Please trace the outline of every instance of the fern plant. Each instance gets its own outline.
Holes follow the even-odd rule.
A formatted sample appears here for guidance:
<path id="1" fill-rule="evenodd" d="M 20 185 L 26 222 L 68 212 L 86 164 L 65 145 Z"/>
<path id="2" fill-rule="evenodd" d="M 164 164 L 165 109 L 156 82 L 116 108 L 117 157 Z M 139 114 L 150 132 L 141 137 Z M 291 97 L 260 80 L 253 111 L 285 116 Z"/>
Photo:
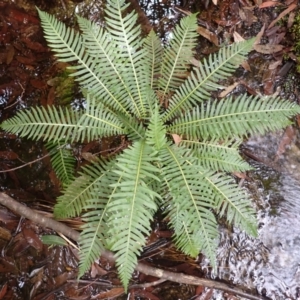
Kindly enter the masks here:
<path id="1" fill-rule="evenodd" d="M 71 74 L 79 81 L 86 99 L 85 110 L 78 111 L 63 107 L 36 107 L 18 112 L 16 116 L 3 122 L 2 129 L 26 137 L 51 142 L 51 150 L 58 144 L 58 150 L 53 159 L 60 178 L 65 182 L 64 192 L 58 199 L 54 211 L 56 217 L 63 218 L 81 215 L 85 222 L 79 241 L 81 247 L 79 277 L 84 274 L 105 248 L 115 251 L 117 267 L 123 284 L 126 288 L 151 228 L 151 220 L 159 207 L 163 207 L 170 226 L 174 232 L 174 243 L 183 252 L 194 257 L 202 250 L 214 266 L 218 241 L 217 216 L 225 216 L 227 221 L 255 236 L 257 231 L 255 213 L 245 192 L 237 186 L 229 175 L 233 170 L 242 172 L 251 168 L 240 156 L 238 148 L 245 134 L 260 133 L 281 128 L 290 124 L 289 118 L 300 112 L 299 106 L 275 97 L 262 98 L 243 95 L 234 99 L 212 100 L 209 92 L 223 87 L 217 82 L 230 76 L 252 49 L 253 39 L 228 46 L 204 60 L 190 72 L 190 61 L 193 57 L 197 39 L 197 21 L 195 13 L 183 19 L 173 32 L 168 46 L 164 49 L 159 39 L 153 31 L 145 38 L 141 38 L 136 12 L 124 13 L 128 5 L 122 0 L 109 0 L 106 9 L 106 27 L 99 27 L 91 21 L 78 17 L 81 33 L 76 32 L 46 13 L 38 10 L 48 44 L 60 61 L 76 63 Z M 130 145 L 119 154 L 109 160 L 102 159 L 82 168 L 77 177 L 73 177 L 70 156 L 61 145 L 87 141 L 122 134 L 128 139 Z"/>

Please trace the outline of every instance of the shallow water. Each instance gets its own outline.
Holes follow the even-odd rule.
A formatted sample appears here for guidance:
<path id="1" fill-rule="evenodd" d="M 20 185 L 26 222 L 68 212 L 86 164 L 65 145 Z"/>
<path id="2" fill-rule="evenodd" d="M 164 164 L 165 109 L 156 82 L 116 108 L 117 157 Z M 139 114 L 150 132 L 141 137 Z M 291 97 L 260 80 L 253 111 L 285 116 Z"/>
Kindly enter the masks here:
<path id="1" fill-rule="evenodd" d="M 235 228 L 232 231 L 226 228 L 221 228 L 220 243 L 218 254 L 218 268 L 211 273 L 205 260 L 202 264 L 202 268 L 207 270 L 210 277 L 216 279 L 229 281 L 244 289 L 248 289 L 250 293 L 256 290 L 262 295 L 275 300 L 300 299 L 300 197 L 300 165 L 298 153 L 297 140 L 290 145 L 284 154 L 277 159 L 274 159 L 279 144 L 282 138 L 283 131 L 263 137 L 257 137 L 250 140 L 245 146 L 249 150 L 264 161 L 264 163 L 252 162 L 256 170 L 248 174 L 250 178 L 246 185 L 258 210 L 259 235 L 257 239 L 250 238 L 244 233 Z M 224 293 L 215 291 L 212 299 L 224 299 Z"/>

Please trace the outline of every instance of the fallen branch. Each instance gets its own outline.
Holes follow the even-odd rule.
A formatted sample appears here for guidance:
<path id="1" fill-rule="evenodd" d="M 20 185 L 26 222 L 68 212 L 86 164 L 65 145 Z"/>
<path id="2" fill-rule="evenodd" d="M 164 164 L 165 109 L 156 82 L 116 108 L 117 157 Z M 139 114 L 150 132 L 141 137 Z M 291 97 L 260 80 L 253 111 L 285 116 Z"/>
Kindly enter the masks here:
<path id="1" fill-rule="evenodd" d="M 243 297 L 252 300 L 267 300 L 267 298 L 250 295 L 244 292 L 239 289 L 231 288 L 226 284 L 218 282 L 213 280 L 200 278 L 194 276 L 186 275 L 182 273 L 176 273 L 152 267 L 148 265 L 142 263 L 138 263 L 136 270 L 147 275 L 149 275 L 178 283 L 194 285 L 199 285 L 210 288 L 217 289 L 232 293 Z M 67 236 L 77 242 L 79 238 L 79 232 L 71 228 L 64 224 L 50 218 L 44 216 L 36 212 L 22 204 L 16 201 L 9 196 L 4 193 L 0 193 L 0 204 L 6 207 L 20 215 L 44 227 L 50 228 Z M 101 254 L 104 258 L 114 263 L 115 258 L 113 253 L 105 249 Z"/>

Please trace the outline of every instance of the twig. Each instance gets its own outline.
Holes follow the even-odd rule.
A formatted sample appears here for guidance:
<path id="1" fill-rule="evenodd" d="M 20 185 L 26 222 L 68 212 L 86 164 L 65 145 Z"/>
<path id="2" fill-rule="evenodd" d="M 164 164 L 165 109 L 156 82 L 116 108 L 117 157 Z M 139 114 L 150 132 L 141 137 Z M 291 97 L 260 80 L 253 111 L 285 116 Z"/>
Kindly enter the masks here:
<path id="1" fill-rule="evenodd" d="M 20 166 L 6 170 L 0 171 L 0 173 L 5 173 L 10 172 L 15 170 L 20 169 L 28 165 L 32 164 L 45 158 L 51 155 L 51 153 L 55 151 L 64 147 L 65 147 L 65 145 L 61 145 L 63 146 L 60 146 L 56 148 L 54 149 L 56 150 L 52 150 L 43 156 L 36 159 L 32 161 L 26 163 Z"/>
<path id="2" fill-rule="evenodd" d="M 200 285 L 205 287 L 217 289 L 236 294 L 245 298 L 252 300 L 267 300 L 268 298 L 257 296 L 251 295 L 244 292 L 239 289 L 231 288 L 226 284 L 218 282 L 213 280 L 200 278 L 193 276 L 180 273 L 176 273 L 152 267 L 148 265 L 141 263 L 137 263 L 136 270 L 145 274 L 148 275 L 167 280 L 179 283 L 194 285 Z M 0 204 L 6 207 L 20 215 L 29 219 L 42 226 L 50 228 L 67 236 L 77 242 L 79 238 L 79 232 L 59 222 L 52 219 L 46 217 L 36 212 L 22 204 L 16 201 L 4 193 L 0 193 Z M 114 254 L 110 251 L 104 250 L 101 254 L 104 258 L 114 263 L 115 259 Z"/>
<path id="3" fill-rule="evenodd" d="M 162 278 L 153 282 L 146 283 L 140 284 L 134 284 L 129 286 L 129 289 L 138 288 L 142 289 L 147 288 L 158 285 L 166 281 L 166 279 Z"/>
<path id="4" fill-rule="evenodd" d="M 6 170 L 4 170 L 0 171 L 0 173 L 4 173 L 13 171 L 19 169 L 20 169 L 26 166 L 41 160 L 49 156 L 50 155 L 49 153 L 45 155 L 32 161 L 26 163 L 20 166 Z"/>
<path id="5" fill-rule="evenodd" d="M 18 83 L 22 90 L 22 92 L 20 96 L 18 96 L 17 100 L 8 106 L 7 106 L 3 109 L 5 110 L 15 105 L 19 102 L 22 101 L 23 96 L 25 92 L 25 90 L 21 83 L 19 81 Z"/>

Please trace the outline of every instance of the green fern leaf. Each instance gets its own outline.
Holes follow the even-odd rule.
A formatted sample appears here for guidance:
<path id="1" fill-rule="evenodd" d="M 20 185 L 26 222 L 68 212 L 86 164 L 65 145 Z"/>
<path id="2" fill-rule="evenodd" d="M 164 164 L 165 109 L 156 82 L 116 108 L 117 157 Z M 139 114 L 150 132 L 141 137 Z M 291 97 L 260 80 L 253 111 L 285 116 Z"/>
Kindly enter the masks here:
<path id="1" fill-rule="evenodd" d="M 34 107 L 29 110 L 20 111 L 12 118 L 5 121 L 1 124 L 2 129 L 17 134 L 22 137 L 26 137 L 35 140 L 41 139 L 55 142 L 64 139 L 64 140 L 75 139 L 77 125 L 82 113 L 60 107 L 50 106 L 46 108 L 42 107 Z"/>
<path id="2" fill-rule="evenodd" d="M 239 43 L 235 43 L 227 47 L 221 48 L 219 52 L 211 55 L 206 59 L 199 63 L 199 68 L 194 68 L 189 78 L 179 88 L 174 95 L 169 101 L 169 105 L 164 117 L 164 121 L 167 121 L 176 116 L 176 114 L 180 114 L 182 110 L 188 110 L 199 103 L 199 101 L 208 100 L 212 96 L 210 92 L 223 87 L 218 84 L 219 80 L 228 78 L 245 59 L 247 54 L 251 51 L 254 41 L 254 39 L 250 39 Z"/>
<path id="3" fill-rule="evenodd" d="M 146 236 L 151 229 L 150 223 L 157 208 L 155 202 L 155 198 L 160 197 L 158 194 L 149 188 L 148 181 L 152 179 L 159 181 L 159 178 L 155 175 L 159 170 L 151 164 L 153 157 L 153 149 L 143 141 L 133 143 L 133 146 L 125 150 L 117 159 L 115 173 L 122 177 L 121 181 L 110 186 L 116 187 L 119 190 L 114 194 L 108 210 L 111 216 L 109 222 L 110 228 L 109 233 L 112 238 L 112 245 L 111 250 L 116 251 L 116 262 L 123 285 L 127 288 L 129 280 L 137 263 L 137 257 L 141 252 L 144 245 Z"/>
<path id="4" fill-rule="evenodd" d="M 57 202 L 54 208 L 54 215 L 58 218 L 66 218 L 70 217 L 79 216 L 83 209 L 89 199 L 93 198 L 92 194 L 96 187 L 98 182 L 100 182 L 104 177 L 106 173 L 107 165 L 100 161 L 92 165 L 83 167 L 83 171 L 78 173 L 81 175 L 75 179 L 64 191 L 62 196 L 58 197 Z"/>
<path id="5" fill-rule="evenodd" d="M 128 117 L 121 114 L 117 114 L 118 118 L 123 124 L 124 128 L 125 128 L 124 131 L 127 132 L 127 136 L 133 141 L 134 141 L 146 138 L 145 137 L 146 131 L 142 123 L 138 122 L 139 121 L 135 118 L 126 118 Z"/>
<path id="6" fill-rule="evenodd" d="M 97 70 L 101 68 L 101 75 L 109 85 L 111 89 L 119 100 L 120 103 L 130 104 L 130 110 L 134 112 L 137 108 L 134 94 L 125 80 L 126 77 L 130 76 L 128 73 L 124 75 L 122 71 L 127 63 L 125 56 L 121 60 L 120 56 L 118 43 L 113 39 L 112 35 L 107 32 L 101 27 L 90 21 L 78 16 L 77 18 L 80 28 L 83 32 L 84 44 L 88 53 L 97 63 Z M 102 99 L 98 97 L 100 102 Z M 129 98 L 131 102 L 127 102 Z M 117 87 L 117 90 L 113 87 Z M 124 111 L 122 111 L 123 115 Z"/>
<path id="7" fill-rule="evenodd" d="M 257 236 L 257 227 L 255 215 L 255 211 L 249 204 L 249 200 L 245 192 L 241 189 L 234 183 L 232 178 L 223 174 L 204 171 L 198 172 L 203 176 L 206 183 L 210 188 L 215 198 L 215 203 L 214 205 L 216 210 L 221 216 L 226 215 L 228 221 L 231 225 L 233 223 L 249 234 L 253 236 Z"/>
<path id="8" fill-rule="evenodd" d="M 107 23 L 107 30 L 118 44 L 119 56 L 123 58 L 122 63 L 118 66 L 122 73 L 122 77 L 128 90 L 130 90 L 131 100 L 134 107 L 134 114 L 139 118 L 143 118 L 147 116 L 148 95 L 150 85 L 149 76 L 150 71 L 144 61 L 147 54 L 146 49 L 141 48 L 142 44 L 141 32 L 140 25 L 136 24 L 137 18 L 137 14 L 133 11 L 125 15 L 123 12 L 128 6 L 124 0 L 109 0 L 106 9 L 106 14 L 110 17 L 106 19 Z"/>
<path id="9" fill-rule="evenodd" d="M 80 260 L 79 273 L 78 277 L 81 277 L 90 267 L 93 262 L 98 259 L 104 249 L 109 249 L 110 245 L 108 244 L 109 238 L 108 232 L 109 230 L 109 221 L 110 213 L 108 212 L 108 208 L 113 196 L 116 191 L 116 188 L 112 188 L 109 184 L 111 182 L 117 182 L 121 178 L 110 171 L 116 161 L 111 161 L 106 165 L 102 165 L 103 169 L 101 181 L 96 181 L 93 186 L 93 190 L 91 190 L 90 197 L 83 206 L 83 210 L 87 212 L 83 214 L 82 218 L 85 223 L 82 227 L 83 230 L 80 235 L 79 243 L 81 251 L 80 254 Z M 89 170 L 90 173 L 98 174 L 100 168 L 91 166 Z"/>
<path id="10" fill-rule="evenodd" d="M 67 149 L 67 145 L 62 141 L 58 141 L 55 143 L 51 141 L 46 144 L 46 148 L 48 149 L 51 159 L 51 164 L 59 180 L 65 185 L 69 184 L 74 178 L 74 172 L 76 160 L 73 155 L 71 149 Z"/>
<path id="11" fill-rule="evenodd" d="M 78 133 L 81 137 L 82 141 L 86 139 L 89 141 L 97 139 L 99 136 L 103 137 L 126 133 L 124 130 L 124 126 L 115 113 L 108 109 L 100 103 L 101 104 L 96 105 L 95 98 L 88 94 L 87 93 L 86 104 L 86 110 L 78 122 Z"/>
<path id="12" fill-rule="evenodd" d="M 196 45 L 197 31 L 196 33 L 197 25 L 197 21 L 196 14 L 192 14 L 184 18 L 180 21 L 180 25 L 176 27 L 172 35 L 169 47 L 164 51 L 161 68 L 160 74 L 161 76 L 158 83 L 159 88 L 162 92 L 162 98 L 164 99 L 167 94 L 182 84 L 184 80 L 185 75 L 190 65 L 190 61 L 193 56 L 193 50 Z"/>
<path id="13" fill-rule="evenodd" d="M 204 169 L 227 172 L 236 172 L 234 171 L 243 172 L 252 168 L 247 162 L 243 160 L 238 151 L 238 147 L 241 142 L 242 141 L 238 142 L 230 140 L 225 142 L 220 143 L 218 140 L 204 141 L 181 140 L 181 144 L 189 148 L 193 149 L 193 155 L 198 158 L 200 163 Z"/>
<path id="14" fill-rule="evenodd" d="M 175 120 L 174 123 L 167 128 L 167 132 L 185 135 L 192 139 L 231 138 L 235 136 L 240 138 L 246 134 L 263 133 L 272 130 L 277 130 L 289 125 L 291 123 L 288 118 L 300 112 L 300 107 L 292 103 L 278 98 L 270 97 L 261 98 L 257 96 L 255 97 L 250 97 L 246 95 L 241 95 L 234 100 L 230 99 L 226 99 L 226 101 L 210 101 L 203 104 Z"/>
<path id="15" fill-rule="evenodd" d="M 84 42 L 83 37 L 71 29 L 66 27 L 63 23 L 58 21 L 55 17 L 39 10 L 38 10 L 45 36 L 45 37 L 49 45 L 61 62 L 78 62 L 77 66 L 68 67 L 75 70 L 73 74 L 84 88 L 88 88 L 89 92 L 99 99 L 105 104 L 118 110 L 127 115 L 131 109 L 132 103 L 127 101 L 126 97 L 119 98 L 119 93 L 115 93 L 116 82 L 109 77 L 103 70 L 106 70 L 107 64 L 106 60 L 102 65 L 85 51 Z M 101 40 L 107 39 L 107 37 L 103 31 L 103 37 L 97 37 Z M 108 47 L 114 47 L 114 42 L 108 44 Z M 115 59 L 113 56 L 111 60 Z"/>
<path id="16" fill-rule="evenodd" d="M 162 175 L 165 181 L 168 192 L 171 197 L 167 207 L 168 215 L 171 221 L 171 225 L 175 231 L 175 242 L 178 247 L 187 254 L 194 257 L 198 255 L 200 250 L 204 252 L 214 265 L 215 263 L 215 256 L 217 245 L 218 235 L 217 224 L 214 216 L 211 211 L 214 204 L 214 197 L 209 186 L 205 180 L 203 180 L 204 176 L 200 176 L 199 169 L 193 163 L 194 158 L 190 157 L 187 161 L 187 150 L 183 148 L 173 147 L 166 147 L 159 152 L 160 160 L 165 163 L 162 169 Z"/>

